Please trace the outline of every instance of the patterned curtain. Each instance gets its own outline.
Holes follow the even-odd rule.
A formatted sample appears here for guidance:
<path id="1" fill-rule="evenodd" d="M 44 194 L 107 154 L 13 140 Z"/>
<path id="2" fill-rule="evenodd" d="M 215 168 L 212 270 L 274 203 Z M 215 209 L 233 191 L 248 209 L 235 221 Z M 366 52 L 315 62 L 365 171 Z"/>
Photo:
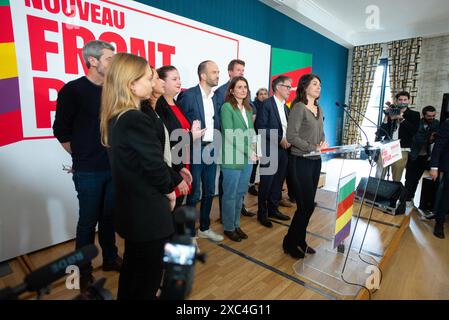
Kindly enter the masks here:
<path id="1" fill-rule="evenodd" d="M 349 99 L 350 107 L 349 111 L 352 118 L 361 126 L 364 118 L 360 116 L 365 114 L 370 98 L 371 90 L 373 86 L 376 68 L 377 68 L 382 51 L 382 47 L 381 44 L 373 44 L 354 47 L 353 52 L 352 79 Z M 352 120 L 346 117 L 344 131 L 343 144 L 347 145 L 361 143 L 361 132 Z M 360 115 L 354 111 L 355 109 L 359 111 Z"/>
<path id="2" fill-rule="evenodd" d="M 417 84 L 418 70 L 418 66 L 420 62 L 420 57 L 422 41 L 422 37 L 408 39 L 390 42 L 388 44 L 390 76 L 390 87 L 393 96 L 400 91 L 408 91 L 410 94 L 410 106 L 415 106 L 418 88 Z"/>

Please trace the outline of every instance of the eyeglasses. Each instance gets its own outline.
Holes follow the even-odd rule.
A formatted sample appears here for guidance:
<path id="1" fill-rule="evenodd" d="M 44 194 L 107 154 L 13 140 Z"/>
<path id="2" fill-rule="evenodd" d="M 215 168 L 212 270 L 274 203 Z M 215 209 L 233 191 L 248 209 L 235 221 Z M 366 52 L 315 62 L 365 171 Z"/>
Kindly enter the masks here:
<path id="1" fill-rule="evenodd" d="M 279 85 L 285 87 L 289 90 L 291 90 L 292 87 L 288 85 L 281 84 Z"/>

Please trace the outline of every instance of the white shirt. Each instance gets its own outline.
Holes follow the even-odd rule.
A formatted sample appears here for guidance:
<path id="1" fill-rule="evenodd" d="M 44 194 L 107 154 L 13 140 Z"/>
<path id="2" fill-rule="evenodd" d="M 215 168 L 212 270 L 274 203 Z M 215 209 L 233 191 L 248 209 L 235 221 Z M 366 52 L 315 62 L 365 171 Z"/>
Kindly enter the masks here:
<path id="1" fill-rule="evenodd" d="M 205 124 L 204 124 L 207 129 L 203 137 L 202 141 L 205 142 L 212 142 L 213 140 L 214 124 L 214 117 L 215 113 L 214 106 L 212 98 L 214 94 L 211 90 L 209 96 L 207 96 L 203 89 L 200 84 L 200 87 L 199 85 L 201 91 L 203 104 L 204 108 Z"/>
<path id="2" fill-rule="evenodd" d="M 394 132 L 392 138 L 394 140 L 398 140 L 399 138 L 399 129 L 401 124 L 400 123 L 399 121 L 397 124 L 397 128 Z M 412 150 L 409 148 L 401 148 L 401 152 L 402 151 L 410 152 Z"/>
<path id="3" fill-rule="evenodd" d="M 240 109 L 240 110 L 242 114 L 242 116 L 244 120 L 247 127 L 248 129 L 249 127 L 248 119 L 247 117 L 246 110 L 243 106 L 242 109 Z M 239 109 L 240 107 L 239 105 Z"/>
<path id="4" fill-rule="evenodd" d="M 285 99 L 284 101 L 280 101 L 276 96 L 273 96 L 277 106 L 278 111 L 280 116 L 283 132 L 283 138 L 287 137 L 286 136 L 287 128 L 287 120 L 284 107 L 285 103 Z"/>

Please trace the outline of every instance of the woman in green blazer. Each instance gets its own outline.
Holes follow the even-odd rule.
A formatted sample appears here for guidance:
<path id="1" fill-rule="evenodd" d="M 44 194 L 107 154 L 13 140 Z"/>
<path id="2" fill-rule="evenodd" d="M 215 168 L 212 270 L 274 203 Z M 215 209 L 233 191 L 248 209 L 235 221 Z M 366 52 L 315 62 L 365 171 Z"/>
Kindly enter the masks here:
<path id="1" fill-rule="evenodd" d="M 255 135 L 254 126 L 252 120 L 252 109 L 249 104 L 250 99 L 249 95 L 248 82 L 244 77 L 235 77 L 231 81 L 226 93 L 225 102 L 221 108 L 222 150 L 222 163 L 221 168 L 223 176 L 222 219 L 224 230 L 224 234 L 232 240 L 238 242 L 249 237 L 240 229 L 240 214 L 243 203 L 243 197 L 247 191 L 252 169 L 253 163 L 256 159 L 252 141 Z"/>

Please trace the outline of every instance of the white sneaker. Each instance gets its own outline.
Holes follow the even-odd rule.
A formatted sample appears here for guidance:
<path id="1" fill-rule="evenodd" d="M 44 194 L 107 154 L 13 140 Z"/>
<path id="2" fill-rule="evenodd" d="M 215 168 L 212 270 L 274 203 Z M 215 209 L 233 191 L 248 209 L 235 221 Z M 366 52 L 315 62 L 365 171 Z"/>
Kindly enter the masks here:
<path id="1" fill-rule="evenodd" d="M 223 239 L 225 238 L 221 235 L 217 233 L 216 233 L 210 229 L 209 229 L 205 231 L 198 230 L 198 236 L 201 238 L 206 238 L 217 242 L 225 240 Z"/>
<path id="2" fill-rule="evenodd" d="M 192 237 L 192 244 L 196 246 L 196 253 L 198 254 L 200 253 L 200 249 L 198 244 L 197 239 L 196 237 Z"/>

